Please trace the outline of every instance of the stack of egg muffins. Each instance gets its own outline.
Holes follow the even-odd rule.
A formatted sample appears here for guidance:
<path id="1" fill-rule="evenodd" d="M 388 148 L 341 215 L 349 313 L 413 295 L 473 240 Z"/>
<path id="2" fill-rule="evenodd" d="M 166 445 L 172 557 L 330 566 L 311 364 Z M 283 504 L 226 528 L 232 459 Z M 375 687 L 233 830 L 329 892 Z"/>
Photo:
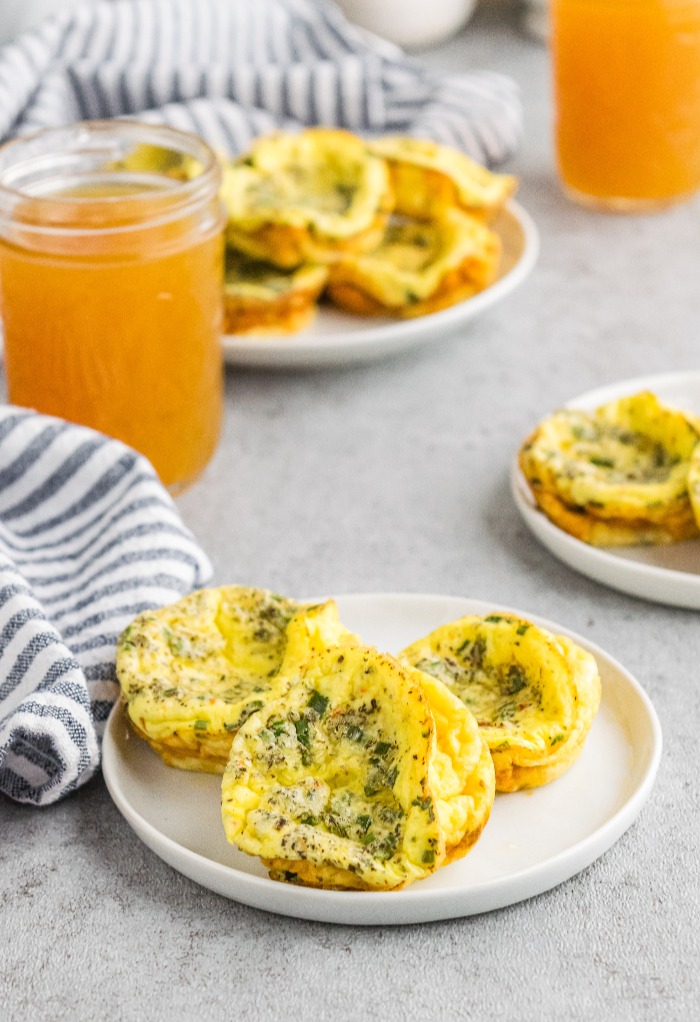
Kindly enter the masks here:
<path id="1" fill-rule="evenodd" d="M 400 889 L 465 855 L 478 840 L 489 819 L 496 793 L 540 786 L 560 776 L 579 756 L 600 702 L 600 681 L 594 657 L 568 639 L 509 613 L 468 616 L 440 627 L 394 656 L 370 646 L 341 623 L 335 601 L 307 604 L 262 589 L 229 586 L 198 591 L 163 609 L 141 613 L 123 633 L 118 644 L 117 671 L 131 726 L 170 767 L 222 774 L 221 801 L 222 826 L 228 840 L 243 852 L 260 858 L 273 880 L 328 889 L 383 891 Z"/>
<path id="2" fill-rule="evenodd" d="M 281 132 L 256 140 L 248 153 L 224 165 L 222 198 L 228 214 L 225 293 L 225 330 L 232 334 L 281 334 L 298 332 L 311 322 L 321 296 L 343 310 L 361 316 L 415 317 L 443 309 L 477 293 L 496 279 L 501 253 L 500 238 L 490 225 L 516 188 L 515 178 L 492 173 L 463 154 L 430 141 L 392 136 L 368 142 L 344 130 L 313 128 L 294 134 Z"/>

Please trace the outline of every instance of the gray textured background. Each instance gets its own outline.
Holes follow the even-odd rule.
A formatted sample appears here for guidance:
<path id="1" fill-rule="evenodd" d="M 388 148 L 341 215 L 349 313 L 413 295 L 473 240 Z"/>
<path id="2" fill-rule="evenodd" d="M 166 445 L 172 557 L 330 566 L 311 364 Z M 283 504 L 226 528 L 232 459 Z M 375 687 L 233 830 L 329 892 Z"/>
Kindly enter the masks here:
<path id="1" fill-rule="evenodd" d="M 560 196 L 552 169 L 547 51 L 521 35 L 514 17 L 484 11 L 458 39 L 423 58 L 434 66 L 506 69 L 521 83 L 526 107 L 526 140 L 511 168 L 521 177 L 520 199 L 542 230 L 542 259 L 527 284 L 459 336 L 382 364 L 343 371 L 278 375 L 249 371 L 229 372 L 226 435 L 203 480 L 179 500 L 180 511 L 213 557 L 218 581 L 270 586 L 293 595 L 392 590 L 457 594 L 515 606 L 583 633 L 625 664 L 640 680 L 656 705 L 665 735 L 665 752 L 656 787 L 639 820 L 607 854 L 582 874 L 534 900 L 480 917 L 413 927 L 361 929 L 301 922 L 248 909 L 204 890 L 161 863 L 130 831 L 98 778 L 63 804 L 37 812 L 0 800 L 0 1016 L 9 1019 L 435 1020 L 505 1018 L 670 1020 L 696 1017 L 700 995 L 698 931 L 699 802 L 697 766 L 699 615 L 634 600 L 579 577 L 540 548 L 523 526 L 509 496 L 507 470 L 520 440 L 543 413 L 586 389 L 640 374 L 698 367 L 700 202 L 696 201 L 649 218 L 605 217 L 573 207 Z"/>

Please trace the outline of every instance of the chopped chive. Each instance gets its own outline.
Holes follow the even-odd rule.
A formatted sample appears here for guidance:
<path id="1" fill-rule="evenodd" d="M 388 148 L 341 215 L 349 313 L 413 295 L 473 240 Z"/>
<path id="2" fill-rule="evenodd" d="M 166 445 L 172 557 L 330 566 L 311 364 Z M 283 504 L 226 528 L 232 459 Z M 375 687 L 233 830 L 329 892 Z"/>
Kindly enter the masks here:
<path id="1" fill-rule="evenodd" d="M 431 799 L 426 797 L 426 798 L 417 797 L 413 800 L 412 804 L 417 806 L 422 809 L 425 810 L 429 809 L 432 805 Z"/>
<path id="2" fill-rule="evenodd" d="M 309 748 L 310 742 L 309 723 L 305 718 L 301 718 L 293 723 L 299 743 L 305 747 Z"/>
<path id="3" fill-rule="evenodd" d="M 317 691 L 314 690 L 308 702 L 308 706 L 321 716 L 325 713 L 329 703 L 329 699 Z"/>

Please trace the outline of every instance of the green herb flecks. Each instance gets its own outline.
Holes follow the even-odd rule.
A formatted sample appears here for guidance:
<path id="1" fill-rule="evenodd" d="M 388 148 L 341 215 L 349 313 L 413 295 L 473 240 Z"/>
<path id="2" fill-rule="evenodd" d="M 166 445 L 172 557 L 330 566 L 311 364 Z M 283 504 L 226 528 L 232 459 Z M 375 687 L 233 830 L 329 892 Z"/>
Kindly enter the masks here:
<path id="1" fill-rule="evenodd" d="M 504 679 L 501 685 L 501 690 L 503 695 L 510 696 L 516 694 L 526 687 L 527 683 L 527 677 L 523 668 L 517 664 L 511 664 L 508 668 Z"/>
<path id="2" fill-rule="evenodd" d="M 235 733 L 252 715 L 264 706 L 263 700 L 254 700 L 246 705 L 236 721 L 224 725 L 226 731 Z"/>
<path id="3" fill-rule="evenodd" d="M 308 701 L 308 707 L 316 712 L 319 716 L 323 716 L 329 704 L 329 699 L 314 689 Z"/>
<path id="4" fill-rule="evenodd" d="M 310 737 L 309 722 L 304 718 L 300 718 L 294 722 L 294 726 L 298 742 L 306 748 L 310 748 Z"/>

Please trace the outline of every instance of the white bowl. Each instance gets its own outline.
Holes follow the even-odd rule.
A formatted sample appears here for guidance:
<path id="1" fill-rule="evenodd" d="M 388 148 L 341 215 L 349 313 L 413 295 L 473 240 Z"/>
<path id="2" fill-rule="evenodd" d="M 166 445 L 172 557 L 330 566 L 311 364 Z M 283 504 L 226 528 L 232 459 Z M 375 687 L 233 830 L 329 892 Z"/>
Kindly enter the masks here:
<path id="1" fill-rule="evenodd" d="M 371 32 L 402 47 L 411 48 L 434 45 L 457 33 L 468 22 L 477 0 L 335 0 L 351 22 Z"/>

